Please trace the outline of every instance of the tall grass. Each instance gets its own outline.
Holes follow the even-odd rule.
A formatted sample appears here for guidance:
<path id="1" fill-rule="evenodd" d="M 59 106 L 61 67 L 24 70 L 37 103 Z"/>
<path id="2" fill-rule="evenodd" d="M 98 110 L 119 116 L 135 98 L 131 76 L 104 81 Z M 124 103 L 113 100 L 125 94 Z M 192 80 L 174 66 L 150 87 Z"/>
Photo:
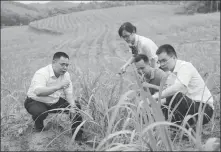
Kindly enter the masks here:
<path id="1" fill-rule="evenodd" d="M 185 116 L 184 123 L 180 126 L 170 122 L 171 118 L 166 122 L 161 109 L 161 103 L 154 100 L 150 94 L 149 90 L 144 91 L 140 80 L 134 66 L 134 74 L 135 78 L 128 85 L 123 78 L 128 76 L 126 75 L 117 76 L 104 69 L 99 73 L 94 73 L 89 70 L 87 73 L 76 71 L 71 74 L 75 76 L 74 86 L 74 90 L 77 90 L 74 95 L 79 97 L 82 107 L 79 111 L 83 116 L 84 120 L 76 130 L 69 144 L 69 150 L 73 150 L 71 146 L 75 143 L 75 137 L 81 126 L 84 126 L 84 133 L 93 137 L 86 143 L 91 143 L 94 151 L 109 150 L 127 150 L 152 151 L 169 150 L 167 151 L 180 150 L 175 148 L 176 141 L 171 139 L 171 134 L 168 127 L 170 126 L 174 126 L 180 129 L 181 133 L 179 142 L 181 143 L 181 135 L 186 134 L 189 138 L 189 142 L 195 145 L 195 148 L 199 150 L 204 150 L 205 146 L 201 140 L 202 128 L 202 116 L 206 107 L 199 106 L 199 120 L 197 126 L 196 132 L 194 132 L 185 128 L 186 124 L 190 118 L 195 117 L 189 115 Z M 1 112 L 1 119 L 2 123 L 1 127 L 3 135 L 1 136 L 11 136 L 15 135 L 17 136 L 23 132 L 16 128 L 23 128 L 23 131 L 32 122 L 25 111 L 21 110 L 22 104 L 21 99 L 25 99 L 25 92 L 12 92 L 9 90 L 7 94 L 2 99 L 2 105 L 4 108 Z M 48 143 L 46 147 L 48 147 L 60 137 L 68 132 L 70 133 L 70 128 L 64 127 L 66 130 L 60 133 Z M 66 110 L 75 111 L 75 109 L 60 109 L 61 113 L 55 115 L 48 121 L 56 121 L 58 115 L 63 115 L 62 111 Z M 137 86 L 136 89 L 129 89 L 133 81 L 135 81 Z M 173 116 L 174 110 L 171 110 L 169 105 L 169 118 Z M 160 88 L 160 95 L 165 81 L 165 80 L 162 80 Z M 17 125 L 10 125 L 16 121 L 17 121 Z M 57 121 L 60 126 L 62 122 Z M 6 90 L 2 90 L 3 93 Z M 9 110 L 13 110 L 10 113 Z"/>
<path id="2" fill-rule="evenodd" d="M 97 151 L 106 150 L 127 150 L 152 151 L 167 150 L 171 151 L 180 149 L 175 149 L 175 141 L 171 141 L 171 135 L 167 126 L 175 126 L 181 130 L 181 137 L 185 133 L 189 138 L 189 142 L 192 142 L 197 150 L 203 150 L 203 144 L 201 140 L 202 126 L 202 119 L 200 116 L 196 133 L 192 133 L 192 129 L 188 130 L 185 127 L 189 119 L 194 116 L 185 116 L 184 123 L 180 126 L 165 120 L 165 119 L 160 107 L 162 103 L 154 101 L 149 91 L 150 90 L 144 91 L 135 69 L 135 80 L 138 86 L 138 90 L 128 90 L 128 86 L 123 83 L 123 76 L 116 77 L 116 75 L 106 72 L 104 69 L 102 73 L 94 74 L 89 71 L 87 75 L 83 73 L 77 80 L 79 84 L 78 85 L 83 89 L 78 94 L 86 99 L 82 102 L 83 108 L 80 112 L 84 117 L 84 122 L 81 123 L 85 125 L 85 131 L 94 135 L 90 142 L 93 146 L 93 150 Z M 160 88 L 160 95 L 161 93 L 165 80 L 162 80 Z M 200 107 L 199 114 L 203 113 L 205 108 Z M 170 117 L 173 115 L 174 111 L 170 110 Z M 136 96 L 138 91 L 141 96 Z M 72 142 L 74 142 L 74 137 L 76 133 L 73 137 Z"/>

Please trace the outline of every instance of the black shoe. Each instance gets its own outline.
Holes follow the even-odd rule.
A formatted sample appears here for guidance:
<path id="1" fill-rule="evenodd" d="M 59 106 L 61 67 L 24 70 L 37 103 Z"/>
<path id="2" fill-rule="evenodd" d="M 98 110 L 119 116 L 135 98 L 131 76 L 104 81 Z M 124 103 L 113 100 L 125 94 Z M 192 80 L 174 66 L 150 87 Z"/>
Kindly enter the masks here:
<path id="1" fill-rule="evenodd" d="M 36 119 L 36 121 L 33 117 L 32 119 L 34 120 L 34 131 L 37 132 L 41 132 L 44 128 L 44 124 L 42 120 Z"/>
<path id="2" fill-rule="evenodd" d="M 38 127 L 35 123 L 34 128 L 34 132 L 40 132 L 44 130 L 44 125 L 40 125 L 40 127 L 38 124 Z"/>
<path id="3" fill-rule="evenodd" d="M 79 130 L 75 138 L 76 141 L 84 141 L 83 136 L 83 131 L 81 130 Z M 74 134 L 75 130 L 72 130 L 72 137 Z"/>
<path id="4" fill-rule="evenodd" d="M 34 132 L 40 132 L 44 131 L 44 127 L 39 127 L 41 128 L 34 127 Z"/>

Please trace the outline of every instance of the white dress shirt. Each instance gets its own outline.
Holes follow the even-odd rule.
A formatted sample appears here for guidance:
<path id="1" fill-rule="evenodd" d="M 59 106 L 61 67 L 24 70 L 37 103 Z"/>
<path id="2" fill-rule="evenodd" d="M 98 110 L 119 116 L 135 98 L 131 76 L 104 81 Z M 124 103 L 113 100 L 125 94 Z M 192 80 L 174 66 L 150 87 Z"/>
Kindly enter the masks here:
<path id="1" fill-rule="evenodd" d="M 59 76 L 58 78 L 56 77 L 52 68 L 52 64 L 50 64 L 47 66 L 42 68 L 35 72 L 35 73 L 32 79 L 31 84 L 28 91 L 27 96 L 37 101 L 49 104 L 52 104 L 57 103 L 60 97 L 65 98 L 65 97 L 67 94 L 71 94 L 73 93 L 73 89 L 72 84 L 69 73 L 67 72 L 63 75 Z M 52 94 L 47 96 L 37 96 L 35 93 L 35 89 L 41 87 L 46 87 L 53 86 L 62 81 L 64 80 L 66 80 L 70 81 L 70 85 L 67 88 L 58 90 Z"/>
<path id="2" fill-rule="evenodd" d="M 155 59 L 156 62 L 158 58 L 158 56 L 156 54 L 156 52 L 158 48 L 156 44 L 150 39 L 143 36 L 142 36 L 135 34 L 135 41 L 133 45 L 131 44 L 128 45 L 131 46 L 135 46 L 138 51 L 138 54 L 145 54 L 148 58 L 150 62 L 151 59 Z"/>
<path id="3" fill-rule="evenodd" d="M 187 87 L 186 92 L 184 92 L 189 98 L 198 102 L 202 101 L 204 103 L 208 103 L 214 110 L 213 99 L 212 94 L 211 93 L 205 84 L 204 80 L 202 78 L 196 69 L 192 64 L 192 63 L 180 60 L 177 60 L 176 63 L 175 67 L 173 71 L 173 72 L 177 77 L 175 81 L 175 83 L 179 81 L 181 83 L 185 86 Z"/>

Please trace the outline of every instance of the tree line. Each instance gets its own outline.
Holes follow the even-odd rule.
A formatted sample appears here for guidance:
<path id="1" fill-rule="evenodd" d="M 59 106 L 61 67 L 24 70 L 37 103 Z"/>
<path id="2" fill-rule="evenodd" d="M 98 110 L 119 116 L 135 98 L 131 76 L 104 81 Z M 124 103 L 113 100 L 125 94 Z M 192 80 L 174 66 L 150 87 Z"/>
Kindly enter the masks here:
<path id="1" fill-rule="evenodd" d="M 1 6 L 1 27 L 4 26 L 26 25 L 33 21 L 38 20 L 49 17 L 54 16 L 61 14 L 65 14 L 82 11 L 94 9 L 98 9 L 114 7 L 122 7 L 134 5 L 156 4 L 160 4 L 183 5 L 185 9 L 185 11 L 189 11 L 190 10 L 196 12 L 203 13 L 207 13 L 216 11 L 220 11 L 220 1 L 216 0 L 209 0 L 205 1 L 154 1 L 106 1 L 100 2 L 94 1 L 87 3 L 81 3 L 78 5 L 73 7 L 65 8 L 59 8 L 59 5 L 55 8 L 40 10 L 34 7 L 30 7 L 27 5 L 16 2 L 8 2 L 17 7 L 22 7 L 22 8 L 31 11 L 26 13 L 21 14 L 9 8 L 4 8 L 4 6 Z"/>

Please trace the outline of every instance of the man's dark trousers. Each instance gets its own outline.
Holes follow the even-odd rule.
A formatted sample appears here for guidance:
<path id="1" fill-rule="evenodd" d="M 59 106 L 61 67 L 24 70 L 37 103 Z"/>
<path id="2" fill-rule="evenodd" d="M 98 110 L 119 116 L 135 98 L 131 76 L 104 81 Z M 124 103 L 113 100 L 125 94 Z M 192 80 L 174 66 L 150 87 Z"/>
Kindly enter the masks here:
<path id="1" fill-rule="evenodd" d="M 32 114 L 32 118 L 35 122 L 35 127 L 38 129 L 43 129 L 44 125 L 43 126 L 43 121 L 45 120 L 49 113 L 59 113 L 63 111 L 61 110 L 54 110 L 52 109 L 62 108 L 66 108 L 71 105 L 64 99 L 63 98 L 59 98 L 58 102 L 54 104 L 50 105 L 37 101 L 34 100 L 28 97 L 27 97 L 25 101 L 24 105 L 28 113 Z M 69 114 L 72 122 L 73 123 L 71 127 L 72 129 L 72 134 L 73 134 L 75 130 L 82 122 L 82 117 L 77 111 L 74 115 L 74 118 L 72 118 L 72 115 L 69 110 L 64 110 L 64 113 Z M 80 109 L 81 109 L 81 107 L 78 100 L 75 101 L 77 107 Z M 84 132 L 81 130 L 80 129 L 77 135 L 78 136 L 82 136 L 80 135 Z M 48 110 L 52 110 L 53 111 L 48 111 Z"/>
<path id="2" fill-rule="evenodd" d="M 200 106 L 200 102 L 196 102 L 179 92 L 180 93 L 176 94 L 174 99 L 173 102 L 171 100 L 173 97 L 173 96 L 166 98 L 166 104 L 164 104 L 161 108 L 165 117 L 166 121 L 168 118 L 168 109 L 170 102 L 171 102 L 172 102 L 171 107 L 170 111 L 172 111 L 176 106 L 176 109 L 173 114 L 173 116 L 171 122 L 175 122 L 180 125 L 183 121 L 185 116 L 190 114 L 191 115 L 198 113 L 199 106 Z M 202 109 L 205 105 L 205 109 L 203 117 L 203 123 L 201 124 L 205 124 L 209 122 L 212 117 L 213 113 L 213 110 L 208 104 L 202 103 Z M 198 120 L 198 114 L 195 117 L 188 120 L 188 124 L 195 127 L 196 123 Z M 186 126 L 188 130 L 188 128 L 190 127 Z"/>

